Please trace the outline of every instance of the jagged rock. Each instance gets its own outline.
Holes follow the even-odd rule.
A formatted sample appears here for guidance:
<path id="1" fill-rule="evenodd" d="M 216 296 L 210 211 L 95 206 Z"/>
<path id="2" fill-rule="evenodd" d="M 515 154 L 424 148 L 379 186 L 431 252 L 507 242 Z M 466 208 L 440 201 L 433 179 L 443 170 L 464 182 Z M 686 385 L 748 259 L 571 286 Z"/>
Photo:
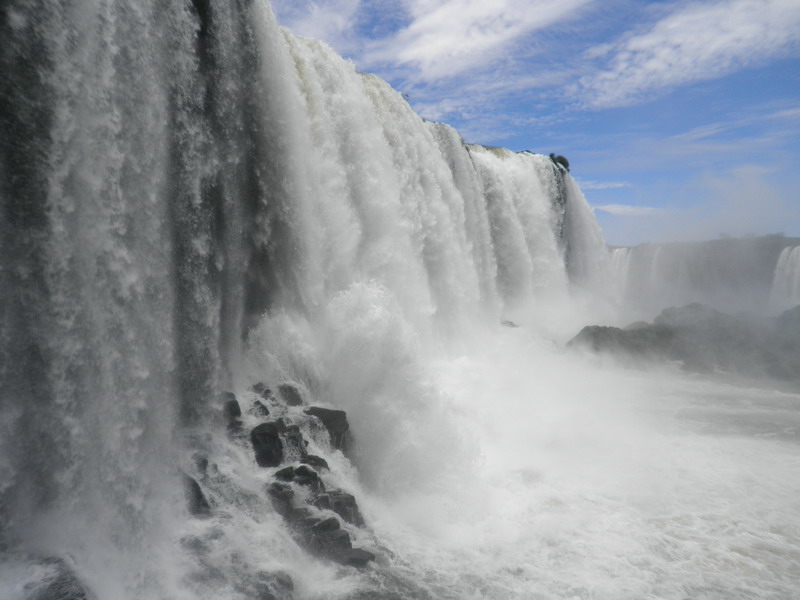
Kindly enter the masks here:
<path id="1" fill-rule="evenodd" d="M 192 515 L 199 516 L 204 516 L 210 514 L 210 506 L 201 489 L 197 481 L 184 473 L 183 478 L 184 489 L 189 511 Z"/>
<path id="2" fill-rule="evenodd" d="M 308 487 L 316 492 L 320 492 L 324 491 L 324 486 L 317 472 L 305 465 L 302 465 L 294 469 L 294 483 Z"/>
<path id="3" fill-rule="evenodd" d="M 308 465 L 315 468 L 329 470 L 329 466 L 326 460 L 318 456 L 309 454 L 304 457 L 300 462 Z"/>
<path id="4" fill-rule="evenodd" d="M 364 527 L 364 521 L 354 496 L 339 489 L 334 489 L 318 494 L 312 499 L 312 504 L 318 508 L 323 509 L 331 510 L 337 514 L 347 522 L 360 527 Z"/>
<path id="5" fill-rule="evenodd" d="M 337 449 L 343 450 L 346 448 L 347 436 L 349 428 L 345 411 L 318 407 L 308 407 L 304 412 L 319 419 L 329 432 L 332 446 Z"/>
<path id="6" fill-rule="evenodd" d="M 273 482 L 267 488 L 267 493 L 273 507 L 281 516 L 288 519 L 293 509 L 294 492 L 289 484 Z"/>
<path id="7" fill-rule="evenodd" d="M 283 461 L 284 455 L 283 444 L 281 440 L 281 433 L 286 429 L 282 421 L 263 423 L 255 427 L 251 432 L 250 436 L 254 451 L 257 464 L 262 467 L 274 467 L 280 465 Z"/>
<path id="8" fill-rule="evenodd" d="M 96 596 L 92 593 L 88 589 L 64 562 L 58 559 L 51 559 L 46 561 L 47 565 L 54 568 L 51 574 L 34 589 L 28 591 L 27 600 L 96 600 Z"/>
<path id="9" fill-rule="evenodd" d="M 296 385 L 288 383 L 278 385 L 278 390 L 285 403 L 290 406 L 300 406 L 304 403 L 299 389 Z"/>
<path id="10" fill-rule="evenodd" d="M 263 417 L 268 417 L 270 413 L 267 407 L 260 401 L 256 400 L 248 412 L 254 416 Z"/>

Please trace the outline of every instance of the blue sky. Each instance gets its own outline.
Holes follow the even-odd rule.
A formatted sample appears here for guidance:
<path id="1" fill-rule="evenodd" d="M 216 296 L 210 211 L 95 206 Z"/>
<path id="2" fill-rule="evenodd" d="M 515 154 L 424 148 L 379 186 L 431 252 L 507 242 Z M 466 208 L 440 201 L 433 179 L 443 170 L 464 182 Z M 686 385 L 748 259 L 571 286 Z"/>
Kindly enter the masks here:
<path id="1" fill-rule="evenodd" d="M 781 232 L 800 237 L 800 0 L 272 0 L 279 21 L 299 35 L 321 39 L 354 62 L 359 70 L 378 74 L 406 95 L 421 116 L 454 125 L 469 142 L 566 155 L 611 244 L 700 239 Z"/>

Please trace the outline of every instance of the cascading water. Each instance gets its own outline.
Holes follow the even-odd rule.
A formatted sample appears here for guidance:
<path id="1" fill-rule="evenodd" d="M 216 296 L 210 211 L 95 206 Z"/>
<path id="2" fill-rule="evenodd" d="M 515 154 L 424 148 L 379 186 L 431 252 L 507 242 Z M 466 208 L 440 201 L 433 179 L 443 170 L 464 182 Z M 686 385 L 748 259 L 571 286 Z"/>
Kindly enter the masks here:
<path id="1" fill-rule="evenodd" d="M 775 268 L 770 300 L 771 308 L 776 312 L 788 309 L 800 304 L 800 246 L 785 248 L 781 253 L 777 264 Z"/>
<path id="2" fill-rule="evenodd" d="M 0 596 L 13 600 L 79 600 L 83 586 L 101 600 L 287 597 L 263 586 L 292 578 L 295 598 L 627 598 L 742 597 L 785 598 L 796 585 L 797 506 L 797 450 L 789 442 L 742 437 L 730 443 L 704 434 L 693 402 L 717 397 L 720 388 L 626 374 L 565 356 L 553 342 L 574 333 L 574 325 L 604 312 L 610 296 L 611 262 L 590 208 L 571 176 L 544 156 L 465 144 L 452 128 L 419 119 L 400 94 L 375 76 L 361 74 L 324 44 L 279 29 L 268 4 L 260 0 L 165 2 L 11 0 L 1 6 L 0 163 Z M 224 430 L 217 393 L 232 389 L 242 403 L 259 399 L 251 385 L 289 383 L 309 402 L 346 410 L 354 440 L 345 457 L 326 433 L 277 403 L 271 417 L 297 424 L 310 453 L 326 458 L 325 484 L 347 490 L 357 498 L 368 527 L 342 525 L 355 544 L 378 556 L 362 571 L 314 557 L 303 548 L 265 493 L 277 469 L 257 466 L 249 441 Z M 188 514 L 182 487 L 190 475 L 212 507 L 205 519 Z M 246 410 L 236 427 L 252 430 L 264 419 Z M 736 406 L 751 406 L 747 392 L 728 392 Z M 524 327 L 499 327 L 502 319 L 514 319 Z M 640 405 L 641 397 L 669 402 Z"/>

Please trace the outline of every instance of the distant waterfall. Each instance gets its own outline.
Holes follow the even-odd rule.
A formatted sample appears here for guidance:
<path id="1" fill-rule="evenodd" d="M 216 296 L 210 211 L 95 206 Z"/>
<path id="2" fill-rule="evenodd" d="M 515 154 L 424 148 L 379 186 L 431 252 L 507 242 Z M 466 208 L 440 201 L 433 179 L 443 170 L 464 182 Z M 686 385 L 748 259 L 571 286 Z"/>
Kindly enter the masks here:
<path id="1" fill-rule="evenodd" d="M 791 254 L 790 240 L 779 235 L 745 239 L 722 239 L 705 242 L 664 244 L 644 244 L 631 248 L 619 248 L 612 251 L 612 264 L 620 301 L 620 313 L 623 320 L 651 319 L 664 308 L 698 302 L 729 312 L 746 311 L 764 314 L 775 307 L 774 299 L 783 296 L 789 303 L 787 286 L 790 277 L 787 270 Z"/>
<path id="2" fill-rule="evenodd" d="M 800 305 L 800 246 L 786 248 L 782 251 L 775 269 L 770 299 L 772 310 L 781 311 Z"/>

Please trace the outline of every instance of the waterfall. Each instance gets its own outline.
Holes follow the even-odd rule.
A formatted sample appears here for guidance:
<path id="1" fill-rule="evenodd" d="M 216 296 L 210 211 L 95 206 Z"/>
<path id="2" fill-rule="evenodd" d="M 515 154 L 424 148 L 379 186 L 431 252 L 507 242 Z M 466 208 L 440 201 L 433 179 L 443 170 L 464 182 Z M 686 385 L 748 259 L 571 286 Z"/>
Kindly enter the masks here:
<path id="1" fill-rule="evenodd" d="M 771 290 L 770 301 L 771 308 L 776 312 L 782 311 L 791 308 L 800 304 L 800 246 L 786 247 L 781 253 L 774 271 L 774 276 Z"/>
<path id="2" fill-rule="evenodd" d="M 732 313 L 742 311 L 764 314 L 778 308 L 773 299 L 787 291 L 776 291 L 779 267 L 788 260 L 793 239 L 780 236 L 766 236 L 757 238 L 721 239 L 704 242 L 661 244 L 644 244 L 631 248 L 614 249 L 612 258 L 618 284 L 622 286 L 619 312 L 623 321 L 642 319 L 650 320 L 664 308 L 698 302 Z M 789 297 L 777 302 L 788 309 Z"/>
<path id="3" fill-rule="evenodd" d="M 298 38 L 278 27 L 267 2 L 258 1 L 164 3 L 156 0 L 46 3 L 36 0 L 10 0 L 0 11 L 0 64 L 7 81 L 0 88 L 0 296 L 2 418 L 0 422 L 0 551 L 17 556 L 59 557 L 83 577 L 100 598 L 197 597 L 199 587 L 186 586 L 187 557 L 173 549 L 188 531 L 178 469 L 190 470 L 192 451 L 220 447 L 210 435 L 218 392 L 244 389 L 262 378 L 294 381 L 313 397 L 350 410 L 353 427 L 365 431 L 352 458 L 367 486 L 395 488 L 425 472 L 425 452 L 461 443 L 443 433 L 447 414 L 420 376 L 423 361 L 458 349 L 519 305 L 568 298 L 569 281 L 584 286 L 606 257 L 599 230 L 575 182 L 543 156 L 466 145 L 452 128 L 420 119 L 399 93 L 375 76 L 362 74 L 322 43 Z M 258 539 L 303 564 L 263 498 L 249 517 L 259 522 Z M 428 423 L 411 446 L 396 413 L 400 405 Z"/>

